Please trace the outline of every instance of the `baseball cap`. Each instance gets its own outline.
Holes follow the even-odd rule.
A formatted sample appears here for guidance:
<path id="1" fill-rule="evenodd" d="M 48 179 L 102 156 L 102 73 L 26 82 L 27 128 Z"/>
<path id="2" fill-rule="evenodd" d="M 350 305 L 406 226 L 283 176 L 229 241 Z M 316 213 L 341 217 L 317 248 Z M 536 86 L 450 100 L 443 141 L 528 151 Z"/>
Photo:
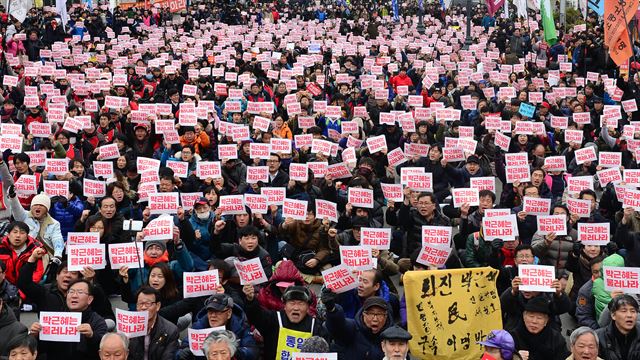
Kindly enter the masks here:
<path id="1" fill-rule="evenodd" d="M 389 309 L 388 308 L 386 301 L 382 298 L 377 296 L 373 296 L 366 299 L 363 305 L 363 310 L 365 311 L 372 307 L 376 306 L 381 308 L 385 310 L 385 311 Z"/>
<path id="2" fill-rule="evenodd" d="M 145 123 L 139 123 L 135 125 L 134 130 L 136 130 L 138 128 L 143 128 L 147 131 L 149 131 L 149 125 Z"/>
<path id="3" fill-rule="evenodd" d="M 208 200 L 204 197 L 200 197 L 194 204 L 194 206 L 197 205 L 206 205 L 208 204 Z"/>
<path id="4" fill-rule="evenodd" d="M 220 312 L 225 310 L 228 308 L 233 307 L 233 299 L 229 295 L 221 293 L 217 293 L 219 294 L 214 294 L 209 297 L 205 302 L 205 306 L 206 310 L 211 310 Z"/>
<path id="5" fill-rule="evenodd" d="M 478 156 L 475 155 L 471 155 L 467 158 L 466 163 L 474 163 L 479 164 L 479 160 Z"/>

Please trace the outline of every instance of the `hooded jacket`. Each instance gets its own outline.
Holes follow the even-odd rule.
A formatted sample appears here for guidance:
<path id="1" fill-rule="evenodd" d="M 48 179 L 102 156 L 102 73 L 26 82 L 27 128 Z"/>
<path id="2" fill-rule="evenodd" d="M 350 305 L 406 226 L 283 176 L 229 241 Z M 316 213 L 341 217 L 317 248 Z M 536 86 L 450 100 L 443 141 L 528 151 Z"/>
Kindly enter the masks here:
<path id="1" fill-rule="evenodd" d="M 383 359 L 384 355 L 380 346 L 381 341 L 380 334 L 386 329 L 392 325 L 393 321 L 391 316 L 386 316 L 386 321 L 378 333 L 374 334 L 365 324 L 363 318 L 363 309 L 359 310 L 354 319 L 349 319 L 345 318 L 345 313 L 340 305 L 335 305 L 335 310 L 326 314 L 327 319 L 325 324 L 328 331 L 333 337 L 332 350 L 338 352 L 338 359 L 343 360 L 349 359 L 368 360 L 376 360 Z M 391 310 L 387 304 L 387 314 L 391 313 Z"/>
<path id="2" fill-rule="evenodd" d="M 9 242 L 8 236 L 5 236 L 0 243 L 0 258 L 6 265 L 6 270 L 5 272 L 6 280 L 13 284 L 17 284 L 19 275 L 23 267 L 27 262 L 33 251 L 42 245 L 32 237 L 28 236 L 25 249 L 18 255 Z M 36 270 L 33 272 L 32 281 L 37 283 L 41 280 L 44 274 L 44 268 L 42 260 L 40 258 L 36 264 Z"/>
<path id="3" fill-rule="evenodd" d="M 612 254 L 604 259 L 602 263 L 602 267 L 600 273 L 600 277 L 594 280 L 593 283 L 592 293 L 595 299 L 595 303 L 596 319 L 599 319 L 602 312 L 608 305 L 611 300 L 610 292 L 605 290 L 603 270 L 606 267 L 624 267 L 625 265 L 624 258 L 617 254 Z"/>
<path id="4" fill-rule="evenodd" d="M 267 310 L 281 311 L 284 307 L 282 300 L 282 293 L 280 289 L 277 285 L 280 282 L 289 282 L 299 286 L 307 286 L 300 272 L 291 260 L 283 260 L 275 269 L 273 274 L 267 283 L 260 290 L 256 296 L 260 305 Z M 309 312 L 312 316 L 316 316 L 317 297 L 315 292 L 311 291 L 311 302 Z"/>
<path id="5" fill-rule="evenodd" d="M 58 201 L 52 202 L 50 213 L 52 217 L 60 223 L 61 233 L 64 239 L 66 239 L 68 233 L 74 231 L 76 221 L 80 218 L 84 209 L 84 205 L 82 201 L 78 196 L 74 196 L 71 200 L 65 201 Z"/>
<path id="6" fill-rule="evenodd" d="M 209 217 L 203 220 L 198 217 L 195 211 L 194 211 L 189 219 L 189 223 L 194 231 L 200 230 L 201 237 L 199 240 L 194 237 L 194 241 L 189 247 L 190 252 L 201 260 L 206 261 L 211 258 L 211 254 L 210 245 L 212 237 L 209 231 L 210 224 L 215 223 L 214 219 L 214 213 L 210 212 Z"/>

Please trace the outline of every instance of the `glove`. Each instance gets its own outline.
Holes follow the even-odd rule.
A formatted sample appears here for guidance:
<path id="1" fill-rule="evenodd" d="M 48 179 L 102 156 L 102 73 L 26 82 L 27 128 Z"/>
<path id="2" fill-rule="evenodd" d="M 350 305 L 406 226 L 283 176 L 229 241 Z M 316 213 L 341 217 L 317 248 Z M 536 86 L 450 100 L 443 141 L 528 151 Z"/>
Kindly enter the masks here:
<path id="1" fill-rule="evenodd" d="M 614 242 L 609 242 L 608 244 L 607 242 L 606 248 L 607 254 L 610 255 L 617 253 L 617 252 L 619 249 L 618 245 Z"/>
<path id="2" fill-rule="evenodd" d="M 15 186 L 13 185 L 11 185 L 8 190 L 8 195 L 10 198 L 14 198 L 16 197 Z"/>
<path id="3" fill-rule="evenodd" d="M 503 246 L 504 243 L 502 239 L 493 239 L 491 243 L 491 247 L 495 250 L 500 250 Z"/>
<path id="4" fill-rule="evenodd" d="M 335 309 L 336 302 L 336 298 L 337 294 L 335 293 L 330 289 L 325 287 L 322 291 L 321 296 L 321 300 L 322 302 L 325 306 L 328 312 L 333 312 Z"/>
<path id="5" fill-rule="evenodd" d="M 575 242 L 573 245 L 573 253 L 576 257 L 580 255 L 582 248 L 582 244 L 579 242 Z"/>

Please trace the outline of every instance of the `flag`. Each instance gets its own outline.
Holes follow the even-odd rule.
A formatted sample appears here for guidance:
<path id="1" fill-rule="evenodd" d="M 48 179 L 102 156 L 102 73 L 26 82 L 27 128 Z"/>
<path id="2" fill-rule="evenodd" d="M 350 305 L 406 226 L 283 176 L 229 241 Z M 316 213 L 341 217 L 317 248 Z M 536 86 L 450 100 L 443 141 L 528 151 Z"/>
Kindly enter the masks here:
<path id="1" fill-rule="evenodd" d="M 394 21 L 399 21 L 399 11 L 398 0 L 392 0 L 393 15 Z"/>
<path id="2" fill-rule="evenodd" d="M 604 0 L 587 0 L 587 4 L 589 8 L 596 12 L 601 17 L 604 13 Z"/>
<path id="3" fill-rule="evenodd" d="M 605 30 L 604 37 L 604 44 L 608 45 L 609 49 L 609 54 L 616 64 L 619 66 L 625 63 L 632 55 L 632 45 L 629 38 L 629 34 L 627 26 L 628 22 L 634 17 L 638 7 L 638 0 L 630 0 L 625 3 L 624 10 L 616 0 L 604 1 L 604 25 Z"/>
<path id="4" fill-rule="evenodd" d="M 547 43 L 551 45 L 555 44 L 557 40 L 557 31 L 556 31 L 551 2 L 550 0 L 540 0 L 540 10 L 542 17 L 542 21 L 544 33 L 544 38 Z"/>
<path id="5" fill-rule="evenodd" d="M 424 10 L 423 5 L 423 0 L 418 0 L 418 6 L 420 11 L 423 11 Z"/>
<path id="6" fill-rule="evenodd" d="M 56 10 L 58 14 L 61 18 L 61 25 L 63 29 L 67 29 L 66 28 L 68 22 L 68 18 L 66 2 L 65 0 L 56 0 Z"/>
<path id="7" fill-rule="evenodd" d="M 444 0 L 440 0 L 440 2 L 442 9 L 443 12 L 446 12 L 446 6 Z"/>
<path id="8" fill-rule="evenodd" d="M 489 14 L 493 17 L 498 10 L 502 7 L 505 2 L 505 0 L 487 0 L 486 3 L 488 10 Z"/>
<path id="9" fill-rule="evenodd" d="M 528 10 L 527 4 L 527 0 L 516 0 L 517 16 L 526 19 L 528 18 L 527 8 Z"/>

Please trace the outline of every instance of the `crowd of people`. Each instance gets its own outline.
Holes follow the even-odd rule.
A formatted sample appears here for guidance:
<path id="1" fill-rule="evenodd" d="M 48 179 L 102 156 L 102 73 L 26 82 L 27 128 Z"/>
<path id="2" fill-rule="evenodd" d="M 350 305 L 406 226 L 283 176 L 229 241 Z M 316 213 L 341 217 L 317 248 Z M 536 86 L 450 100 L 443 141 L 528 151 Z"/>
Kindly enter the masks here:
<path id="1" fill-rule="evenodd" d="M 473 344 L 486 359 L 583 359 L 640 360 L 639 298 L 629 289 L 612 289 L 604 275 L 605 267 L 640 268 L 640 182 L 637 98 L 640 92 L 636 61 L 622 71 L 609 57 L 601 18 L 590 10 L 585 23 L 557 31 L 557 41 L 546 42 L 539 11 L 529 8 L 529 19 L 515 17 L 517 12 L 489 14 L 484 4 L 474 5 L 470 31 L 473 44 L 465 44 L 466 8 L 401 2 L 397 16 L 390 1 L 313 2 L 302 1 L 263 3 L 193 1 L 179 14 L 168 9 L 75 4 L 62 13 L 51 7 L 31 8 L 21 20 L 0 9 L 0 151 L 0 338 L 0 355 L 10 359 L 127 359 L 137 360 L 208 359 L 293 359 L 293 353 L 337 353 L 337 359 L 406 359 L 412 319 L 401 285 L 405 272 L 490 267 L 500 270 L 496 282 L 503 326 Z M 140 268 L 114 267 L 70 269 L 67 240 L 75 233 L 97 233 L 100 244 L 144 243 Z M 343 264 L 340 248 L 361 245 L 366 228 L 390 228 L 389 249 L 371 248 L 372 268 L 357 271 L 357 288 L 339 293 L 326 286 L 322 272 Z M 43 324 L 20 322 L 23 312 L 82 313 L 78 342 L 42 341 Z M 453 228 L 445 263 L 424 262 L 424 225 Z M 520 266 L 547 265 L 556 269 L 552 292 L 521 291 Z M 117 330 L 115 295 L 131 310 L 148 314 L 146 336 L 128 337 Z M 185 297 L 184 274 L 217 269 L 220 284 L 212 296 Z M 515 238 L 488 237 L 483 220 L 497 208 L 515 216 Z M 174 226 L 168 239 L 148 240 L 149 233 L 132 231 L 136 221 L 146 228 L 159 218 L 158 206 L 168 206 Z M 256 286 L 242 283 L 236 262 L 258 259 L 268 280 Z M 583 224 L 607 225 L 606 241 L 596 246 L 579 239 Z M 538 219 L 548 214 L 563 217 L 567 234 L 541 231 Z M 211 329 L 200 355 L 193 353 L 185 330 Z M 477 189 L 477 201 L 458 203 L 456 189 Z M 150 198 L 160 194 L 178 194 L 177 204 L 153 204 Z M 529 210 L 530 199 L 548 199 L 550 204 L 543 214 Z M 577 328 L 563 326 L 560 315 L 574 318 Z M 241 198 L 240 211 L 226 201 Z M 297 215 L 289 203 L 305 204 Z M 351 198 L 354 188 L 369 196 Z"/>

